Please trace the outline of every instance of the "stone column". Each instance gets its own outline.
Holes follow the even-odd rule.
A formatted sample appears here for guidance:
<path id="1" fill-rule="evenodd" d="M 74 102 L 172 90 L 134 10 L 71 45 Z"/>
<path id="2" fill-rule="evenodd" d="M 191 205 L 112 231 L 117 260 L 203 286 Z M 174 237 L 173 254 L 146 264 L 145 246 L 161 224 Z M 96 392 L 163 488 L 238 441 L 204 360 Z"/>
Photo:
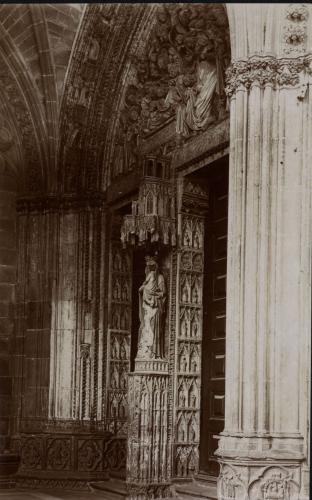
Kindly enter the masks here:
<path id="1" fill-rule="evenodd" d="M 103 373 L 103 299 L 102 290 L 104 281 L 103 276 L 103 256 L 102 252 L 105 234 L 105 218 L 103 210 L 103 198 L 95 193 L 93 197 L 81 197 L 68 196 L 58 201 L 58 225 L 55 279 L 52 296 L 52 316 L 49 403 L 49 420 L 54 421 L 78 420 L 86 423 L 103 419 L 102 391 Z"/>
<path id="2" fill-rule="evenodd" d="M 12 404 L 12 373 L 10 365 L 10 357 L 14 328 L 16 269 L 16 211 L 15 207 L 16 189 L 16 183 L 14 177 L 9 174 L 6 168 L 5 160 L 0 155 L 0 488 L 13 486 L 12 480 L 10 477 L 12 473 L 16 472 L 18 466 L 19 460 L 17 456 L 9 452 L 10 446 L 10 423 Z"/>
<path id="3" fill-rule="evenodd" d="M 309 51 L 312 12 L 309 5 L 228 5 L 229 20 L 232 37 L 232 64 L 228 71 L 227 89 L 230 102 L 230 163 L 227 298 L 226 387 L 225 429 L 221 436 L 217 452 L 221 466 L 218 488 L 218 498 L 279 499 L 308 499 L 307 470 L 308 466 L 309 358 L 311 327 L 311 150 L 312 143 L 311 124 L 311 67 L 312 55 Z"/>

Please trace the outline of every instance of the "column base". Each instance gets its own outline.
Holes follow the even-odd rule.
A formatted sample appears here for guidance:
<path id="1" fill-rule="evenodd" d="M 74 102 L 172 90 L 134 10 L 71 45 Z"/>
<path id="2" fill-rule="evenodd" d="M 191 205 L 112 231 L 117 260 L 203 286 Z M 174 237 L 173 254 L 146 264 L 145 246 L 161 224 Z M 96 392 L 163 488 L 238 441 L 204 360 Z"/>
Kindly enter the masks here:
<path id="1" fill-rule="evenodd" d="M 20 457 L 18 455 L 7 452 L 3 452 L 5 453 L 0 454 L 0 489 L 14 488 L 16 484 L 15 478 L 15 474 L 17 473 L 20 461 Z"/>
<path id="2" fill-rule="evenodd" d="M 219 447 L 216 452 L 220 466 L 220 473 L 217 484 L 218 500 L 239 500 L 243 499 L 250 500 L 303 500 L 302 493 L 302 473 L 304 457 L 302 450 L 302 438 L 298 436 L 236 436 L 222 435 L 220 441 Z"/>

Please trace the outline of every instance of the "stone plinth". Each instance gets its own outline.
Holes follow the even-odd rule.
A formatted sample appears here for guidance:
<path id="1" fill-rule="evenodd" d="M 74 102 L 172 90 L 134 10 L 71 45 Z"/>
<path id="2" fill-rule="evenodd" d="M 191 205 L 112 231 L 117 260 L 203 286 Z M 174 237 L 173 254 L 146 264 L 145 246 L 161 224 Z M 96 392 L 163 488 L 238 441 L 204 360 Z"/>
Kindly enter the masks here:
<path id="1" fill-rule="evenodd" d="M 168 382 L 169 378 L 167 362 L 160 360 L 151 360 L 147 361 L 136 360 L 136 372 L 129 374 L 129 417 L 128 440 L 127 471 L 127 480 L 128 500 L 135 500 L 161 498 L 167 498 L 172 496 L 170 479 L 171 475 L 171 461 L 168 431 L 169 424 L 168 413 Z"/>

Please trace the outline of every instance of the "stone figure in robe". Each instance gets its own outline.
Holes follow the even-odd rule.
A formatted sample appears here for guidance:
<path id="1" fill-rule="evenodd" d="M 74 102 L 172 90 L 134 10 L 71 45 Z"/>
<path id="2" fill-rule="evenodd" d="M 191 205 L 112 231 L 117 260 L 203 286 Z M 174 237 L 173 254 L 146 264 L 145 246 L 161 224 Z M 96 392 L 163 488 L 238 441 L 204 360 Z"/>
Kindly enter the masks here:
<path id="1" fill-rule="evenodd" d="M 213 58 L 209 57 L 206 57 L 206 52 L 204 49 L 200 55 L 200 59 L 197 64 L 197 69 L 196 73 L 197 77 L 197 82 L 194 88 L 190 89 L 189 96 L 186 107 L 186 122 L 189 128 L 193 131 L 204 130 L 214 119 L 212 112 L 213 99 L 216 89 L 218 81 L 217 68 Z"/>
<path id="2" fill-rule="evenodd" d="M 219 88 L 220 72 L 217 68 L 217 62 L 209 47 L 204 47 L 200 52 L 198 61 L 196 63 L 195 74 L 179 75 L 175 80 L 175 85 L 170 88 L 166 98 L 166 104 L 174 107 L 176 111 L 176 131 L 178 136 L 183 137 L 187 137 L 191 134 L 197 131 L 206 129 L 209 124 L 213 122 L 215 118 L 213 114 L 213 101 L 215 92 L 219 92 Z"/>
<path id="3" fill-rule="evenodd" d="M 158 264 L 154 258 L 150 257 L 146 257 L 145 280 L 139 289 L 139 303 L 140 323 L 137 359 L 164 359 L 164 318 L 166 295 L 166 290 L 164 277 L 159 270 Z"/>

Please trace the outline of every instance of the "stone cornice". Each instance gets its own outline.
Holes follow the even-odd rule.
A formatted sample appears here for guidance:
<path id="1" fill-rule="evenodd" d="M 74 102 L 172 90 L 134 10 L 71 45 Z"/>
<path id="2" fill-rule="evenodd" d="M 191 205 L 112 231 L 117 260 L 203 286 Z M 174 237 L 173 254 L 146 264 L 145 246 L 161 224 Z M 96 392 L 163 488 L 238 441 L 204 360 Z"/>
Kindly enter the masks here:
<path id="1" fill-rule="evenodd" d="M 16 205 L 18 213 L 24 214 L 29 213 L 39 213 L 63 211 L 76 211 L 85 210 L 93 208 L 104 208 L 106 200 L 106 194 L 99 192 L 91 192 L 87 193 L 70 195 L 51 195 L 19 198 Z"/>
<path id="2" fill-rule="evenodd" d="M 273 56 L 253 56 L 248 59 L 234 61 L 227 70 L 226 75 L 226 92 L 228 97 L 232 97 L 238 89 L 244 89 L 248 90 L 253 84 L 262 87 L 269 85 L 276 89 L 277 86 L 288 87 L 294 87 L 300 84 L 300 73 L 312 74 L 312 54 L 307 55 L 295 58 L 277 58 Z"/>

